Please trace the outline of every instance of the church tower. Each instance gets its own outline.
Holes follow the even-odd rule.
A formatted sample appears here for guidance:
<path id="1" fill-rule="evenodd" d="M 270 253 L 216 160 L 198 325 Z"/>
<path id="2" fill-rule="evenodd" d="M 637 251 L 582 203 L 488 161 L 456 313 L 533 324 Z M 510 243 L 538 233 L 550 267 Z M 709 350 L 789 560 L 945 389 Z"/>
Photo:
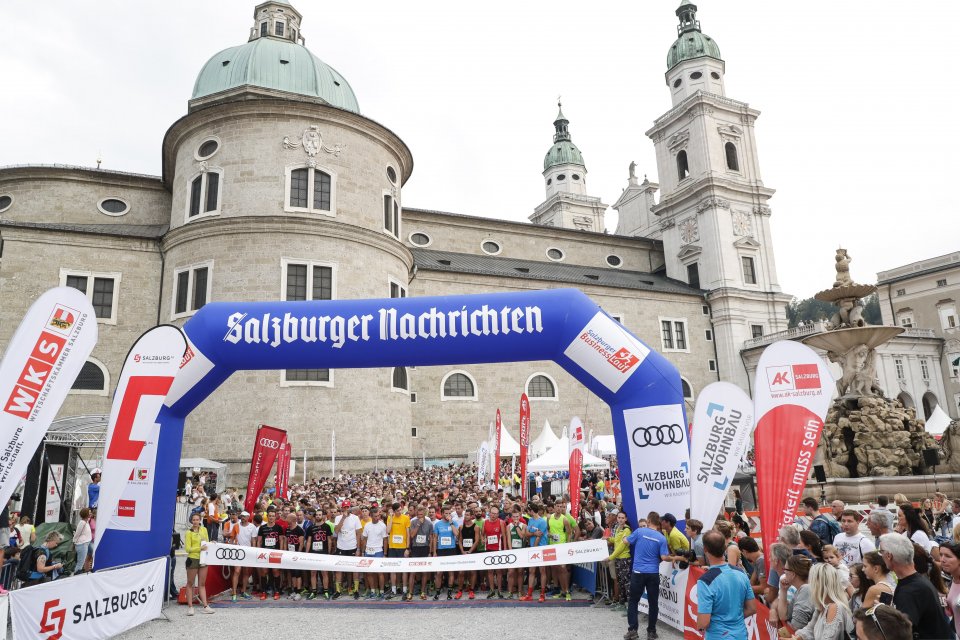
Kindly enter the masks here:
<path id="1" fill-rule="evenodd" d="M 601 202 L 600 198 L 587 195 L 586 186 L 587 172 L 581 152 L 572 141 L 568 126 L 569 122 L 562 111 L 562 105 L 558 104 L 560 109 L 554 122 L 555 132 L 553 137 L 554 143 L 548 151 L 544 159 L 543 177 L 545 182 L 546 198 L 529 218 L 534 224 L 604 233 L 604 214 L 607 206 Z"/>
<path id="2" fill-rule="evenodd" d="M 724 86 L 725 65 L 716 42 L 702 32 L 696 16 L 697 7 L 689 0 L 684 0 L 676 12 L 679 19 L 678 38 L 668 51 L 665 79 L 674 106 L 658 119 L 646 134 L 654 141 L 661 191 L 660 202 L 652 207 L 650 236 L 663 239 L 667 275 L 708 291 L 717 350 L 719 375 L 747 389 L 750 383 L 739 354 L 746 340 L 786 329 L 785 306 L 791 298 L 781 292 L 777 277 L 769 225 L 771 210 L 767 202 L 775 191 L 762 185 L 753 127 L 760 112 L 741 101 L 726 97 Z"/>

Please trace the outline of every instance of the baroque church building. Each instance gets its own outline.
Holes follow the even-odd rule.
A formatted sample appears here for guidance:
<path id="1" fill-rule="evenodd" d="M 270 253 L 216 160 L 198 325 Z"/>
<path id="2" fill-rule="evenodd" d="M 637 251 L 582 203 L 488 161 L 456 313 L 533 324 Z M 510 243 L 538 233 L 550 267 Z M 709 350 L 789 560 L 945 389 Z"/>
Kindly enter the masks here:
<path id="1" fill-rule="evenodd" d="M 413 171 L 412 152 L 392 130 L 364 116 L 349 81 L 302 46 L 301 14 L 287 2 L 269 1 L 257 5 L 247 43 L 217 53 L 201 68 L 185 115 L 170 126 L 162 143 L 162 176 L 69 166 L 20 165 L 0 168 L 0 348 L 4 348 L 30 303 L 46 289 L 63 284 L 85 291 L 97 313 L 101 338 L 59 416 L 108 416 L 113 391 L 128 349 L 141 333 L 160 323 L 183 324 L 208 301 L 305 300 L 451 295 L 575 286 L 680 369 L 689 413 L 698 390 L 719 378 L 749 386 L 742 351 L 746 342 L 786 329 L 785 305 L 790 298 L 779 289 L 769 224 L 773 191 L 762 183 L 753 128 L 760 112 L 724 94 L 725 65 L 716 42 L 701 31 L 694 4 L 685 0 L 677 10 L 679 35 L 668 51 L 665 79 L 672 103 L 646 133 L 656 149 L 658 183 L 639 179 L 632 164 L 625 188 L 613 205 L 620 217 L 614 234 L 604 231 L 605 204 L 589 191 L 587 165 L 561 108 L 543 166 L 545 197 L 525 223 L 403 206 L 403 187 Z M 515 439 L 520 392 L 531 397 L 534 436 L 547 419 L 558 430 L 576 415 L 597 435 L 612 432 L 608 407 L 552 362 L 384 369 L 249 371 L 234 375 L 188 418 L 183 453 L 228 462 L 233 483 L 245 476 L 258 423 L 286 429 L 297 458 L 306 449 L 310 475 L 328 471 L 331 431 L 338 430 L 337 461 L 348 468 L 414 464 L 422 459 L 464 459 L 484 437 L 498 407 Z"/>

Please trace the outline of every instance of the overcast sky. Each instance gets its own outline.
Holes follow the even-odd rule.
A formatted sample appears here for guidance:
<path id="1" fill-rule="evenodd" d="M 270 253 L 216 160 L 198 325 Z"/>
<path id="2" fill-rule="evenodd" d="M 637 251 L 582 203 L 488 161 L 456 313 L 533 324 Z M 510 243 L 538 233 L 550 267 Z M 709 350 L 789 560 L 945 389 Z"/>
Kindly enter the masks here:
<path id="1" fill-rule="evenodd" d="M 341 2 L 298 0 L 308 48 L 350 80 L 363 114 L 393 129 L 412 149 L 416 168 L 404 191 L 403 205 L 524 221 L 543 199 L 542 158 L 551 143 L 557 96 L 561 94 L 573 139 L 586 157 L 588 192 L 612 204 L 626 184 L 628 163 L 656 180 L 653 143 L 642 134 L 671 105 L 664 79 L 666 52 L 676 37 L 676 0 L 597 2 Z M 839 244 L 850 250 L 854 280 L 874 283 L 876 271 L 958 250 L 957 200 L 960 76 L 952 33 L 960 20 L 960 5 L 817 1 L 784 3 L 755 0 L 701 0 L 698 15 L 704 32 L 716 40 L 726 63 L 726 94 L 763 111 L 756 128 L 763 184 L 778 190 L 770 204 L 778 270 L 783 290 L 803 298 L 833 283 L 833 252 Z M 52 0 L 7 12 L 0 24 L 0 164 L 58 163 L 93 166 L 99 153 L 105 168 L 160 175 L 163 132 L 185 111 L 197 72 L 214 52 L 247 41 L 255 1 L 167 0 L 160 2 Z M 610 209 L 605 224 L 615 230 L 617 213 Z"/>

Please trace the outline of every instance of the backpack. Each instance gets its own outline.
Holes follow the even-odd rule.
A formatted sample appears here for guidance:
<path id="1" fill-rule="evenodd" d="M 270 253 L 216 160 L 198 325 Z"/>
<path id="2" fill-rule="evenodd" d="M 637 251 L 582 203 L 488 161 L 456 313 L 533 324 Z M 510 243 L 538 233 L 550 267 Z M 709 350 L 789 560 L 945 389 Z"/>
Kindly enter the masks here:
<path id="1" fill-rule="evenodd" d="M 839 524 L 836 520 L 828 518 L 825 515 L 821 514 L 815 517 L 811 524 L 811 528 L 820 538 L 824 545 L 832 544 L 836 536 L 840 534 L 841 530 Z M 813 527 L 818 522 L 826 526 Z M 827 536 L 825 539 L 823 531 L 825 527 Z"/>
<path id="2" fill-rule="evenodd" d="M 31 579 L 31 575 L 36 569 L 36 564 L 42 549 L 29 545 L 21 550 L 21 558 L 17 568 L 16 576 L 21 582 L 25 582 Z"/>

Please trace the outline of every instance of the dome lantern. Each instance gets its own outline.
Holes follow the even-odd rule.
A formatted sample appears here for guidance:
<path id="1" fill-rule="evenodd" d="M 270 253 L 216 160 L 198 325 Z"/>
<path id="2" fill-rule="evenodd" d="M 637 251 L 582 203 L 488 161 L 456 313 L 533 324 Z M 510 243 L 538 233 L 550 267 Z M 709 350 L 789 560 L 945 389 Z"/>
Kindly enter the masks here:
<path id="1" fill-rule="evenodd" d="M 669 50 L 667 60 L 667 66 L 669 70 L 684 61 L 702 57 L 709 57 L 718 60 L 722 60 L 719 48 L 713 39 L 702 33 L 699 22 L 696 18 L 697 6 L 689 0 L 684 0 L 675 12 L 680 21 L 677 28 L 678 37 Z"/>

